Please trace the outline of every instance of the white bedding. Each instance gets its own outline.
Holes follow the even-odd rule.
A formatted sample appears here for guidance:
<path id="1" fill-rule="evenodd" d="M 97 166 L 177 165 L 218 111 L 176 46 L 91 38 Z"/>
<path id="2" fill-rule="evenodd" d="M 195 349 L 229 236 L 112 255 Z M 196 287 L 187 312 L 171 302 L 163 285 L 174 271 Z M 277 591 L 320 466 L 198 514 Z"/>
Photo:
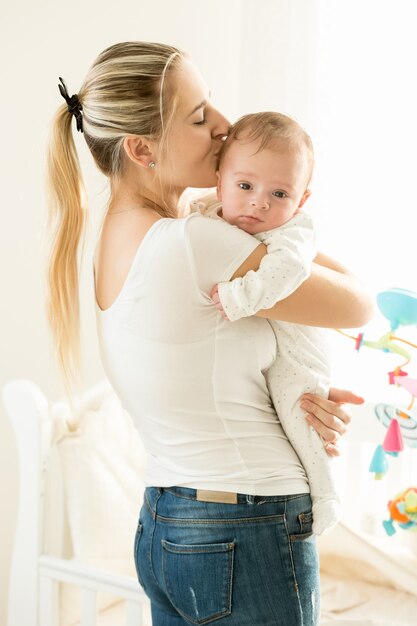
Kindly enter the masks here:
<path id="1" fill-rule="evenodd" d="M 124 603 L 118 603 L 97 614 L 98 616 L 96 626 L 125 626 L 126 624 Z M 150 606 L 146 606 L 143 615 L 143 622 L 141 626 L 152 626 L 150 610 Z M 78 622 L 75 626 L 79 626 Z"/>
<path id="2" fill-rule="evenodd" d="M 321 582 L 322 588 L 322 615 L 321 626 L 417 626 L 417 596 L 406 592 L 361 581 L 336 579 L 329 575 L 323 573 Z"/>
<path id="3" fill-rule="evenodd" d="M 341 523 L 329 535 L 319 538 L 319 545 L 321 568 L 322 626 L 417 626 L 417 559 L 413 551 L 401 550 L 391 544 L 381 543 L 377 538 L 368 536 Z"/>

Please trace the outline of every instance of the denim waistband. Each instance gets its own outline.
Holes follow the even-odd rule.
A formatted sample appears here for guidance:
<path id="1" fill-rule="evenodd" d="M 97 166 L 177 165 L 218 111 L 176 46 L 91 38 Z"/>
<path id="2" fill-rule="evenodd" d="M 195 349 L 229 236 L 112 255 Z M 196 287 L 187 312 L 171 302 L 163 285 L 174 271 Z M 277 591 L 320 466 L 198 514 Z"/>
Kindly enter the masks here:
<path id="1" fill-rule="evenodd" d="M 274 495 L 270 496 L 262 495 L 254 495 L 237 493 L 237 504 L 260 504 L 270 502 L 283 502 L 310 495 L 309 493 L 305 493 L 281 495 Z M 197 500 L 197 489 L 177 486 L 172 486 L 168 487 L 157 487 L 160 493 L 167 492 L 186 499 Z"/>

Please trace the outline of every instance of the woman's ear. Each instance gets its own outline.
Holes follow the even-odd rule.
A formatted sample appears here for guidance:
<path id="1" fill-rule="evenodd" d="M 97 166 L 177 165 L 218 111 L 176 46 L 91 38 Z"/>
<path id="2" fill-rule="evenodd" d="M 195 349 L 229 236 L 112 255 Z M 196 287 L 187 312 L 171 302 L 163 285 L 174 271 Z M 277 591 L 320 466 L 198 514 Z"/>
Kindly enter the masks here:
<path id="1" fill-rule="evenodd" d="M 142 136 L 134 135 L 128 135 L 123 142 L 123 147 L 129 159 L 135 163 L 144 167 L 148 168 L 150 162 L 155 161 L 151 142 Z"/>
<path id="2" fill-rule="evenodd" d="M 311 191 L 308 189 L 306 189 L 302 196 L 299 204 L 298 207 L 300 209 L 306 201 L 311 195 Z"/>

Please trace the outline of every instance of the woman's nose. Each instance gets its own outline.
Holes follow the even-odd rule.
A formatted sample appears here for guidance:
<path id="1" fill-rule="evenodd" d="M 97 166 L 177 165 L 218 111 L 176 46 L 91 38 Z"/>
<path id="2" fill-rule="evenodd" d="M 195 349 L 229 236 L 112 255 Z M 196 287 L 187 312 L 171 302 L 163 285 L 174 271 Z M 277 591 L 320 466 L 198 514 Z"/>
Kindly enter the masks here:
<path id="1" fill-rule="evenodd" d="M 212 131 L 212 135 L 213 139 L 223 140 L 227 137 L 231 124 L 216 108 L 215 113 L 215 122 Z"/>

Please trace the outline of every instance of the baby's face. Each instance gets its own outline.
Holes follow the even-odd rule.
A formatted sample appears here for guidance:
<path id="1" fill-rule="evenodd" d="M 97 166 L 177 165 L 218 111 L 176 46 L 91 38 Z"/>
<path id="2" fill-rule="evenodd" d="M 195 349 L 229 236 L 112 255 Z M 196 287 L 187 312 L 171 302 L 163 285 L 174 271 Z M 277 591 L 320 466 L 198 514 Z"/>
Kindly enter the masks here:
<path id="1" fill-rule="evenodd" d="M 281 226 L 294 216 L 310 194 L 306 189 L 307 177 L 307 163 L 303 154 L 287 150 L 265 149 L 257 152 L 258 143 L 235 140 L 228 149 L 220 165 L 218 176 L 218 196 L 222 203 L 222 218 L 251 234 L 255 234 Z"/>

